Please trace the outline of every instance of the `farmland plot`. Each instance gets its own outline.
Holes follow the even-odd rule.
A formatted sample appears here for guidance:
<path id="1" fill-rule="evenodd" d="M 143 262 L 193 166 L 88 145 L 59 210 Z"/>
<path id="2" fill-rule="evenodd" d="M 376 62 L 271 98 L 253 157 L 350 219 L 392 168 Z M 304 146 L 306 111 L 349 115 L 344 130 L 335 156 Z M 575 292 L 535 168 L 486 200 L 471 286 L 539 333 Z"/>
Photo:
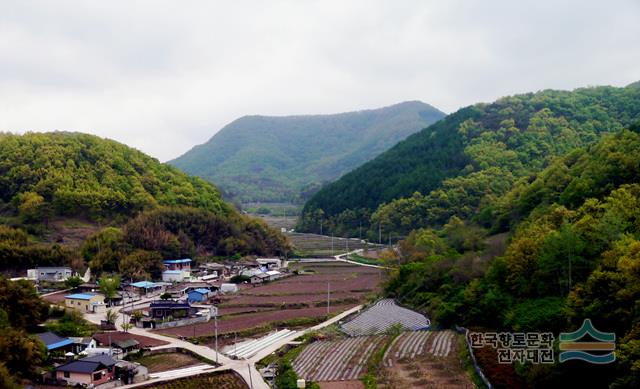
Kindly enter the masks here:
<path id="1" fill-rule="evenodd" d="M 426 331 L 406 332 L 397 337 L 384 354 L 378 377 L 378 387 L 382 389 L 409 388 L 425 389 L 430 388 L 475 388 L 466 371 L 464 364 L 459 357 L 461 337 L 454 332 L 448 331 Z"/>
<path id="2" fill-rule="evenodd" d="M 361 378 L 366 371 L 366 367 L 369 357 L 384 344 L 386 336 L 364 336 L 331 341 L 322 341 L 314 342 L 303 350 L 293 363 L 293 367 L 297 375 L 307 380 L 320 381 L 353 380 Z"/>
<path id="3" fill-rule="evenodd" d="M 330 236 L 302 233 L 287 233 L 286 235 L 292 243 L 296 251 L 303 256 L 331 256 L 345 253 L 352 250 L 365 248 L 378 245 L 364 243 L 360 239 L 352 238 L 348 238 L 333 237 L 333 240 Z"/>
<path id="4" fill-rule="evenodd" d="M 386 351 L 383 360 L 384 366 L 393 367 L 393 361 L 408 358 L 412 359 L 419 355 L 430 354 L 436 357 L 445 357 L 449 355 L 451 351 L 453 338 L 455 334 L 451 331 L 415 331 L 411 332 L 405 332 L 398 336 Z"/>
<path id="5" fill-rule="evenodd" d="M 399 306 L 391 299 L 383 299 L 357 316 L 352 320 L 342 325 L 341 329 L 350 336 L 357 336 L 379 334 L 385 333 L 391 327 L 398 324 L 405 330 L 417 330 L 430 328 L 430 321 L 425 316 L 414 311 Z"/>

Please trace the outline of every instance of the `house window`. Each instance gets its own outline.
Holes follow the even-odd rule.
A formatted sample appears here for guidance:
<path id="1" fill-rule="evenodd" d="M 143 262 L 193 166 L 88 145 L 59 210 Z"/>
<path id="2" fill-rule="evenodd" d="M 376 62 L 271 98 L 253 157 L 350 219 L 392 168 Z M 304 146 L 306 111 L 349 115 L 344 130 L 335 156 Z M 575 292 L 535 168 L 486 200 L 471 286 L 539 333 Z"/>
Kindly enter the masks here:
<path id="1" fill-rule="evenodd" d="M 102 372 L 97 372 L 93 374 L 93 380 L 95 381 L 99 381 L 102 377 Z"/>
<path id="2" fill-rule="evenodd" d="M 70 372 L 68 371 L 64 371 L 63 374 L 65 378 L 70 378 Z"/>

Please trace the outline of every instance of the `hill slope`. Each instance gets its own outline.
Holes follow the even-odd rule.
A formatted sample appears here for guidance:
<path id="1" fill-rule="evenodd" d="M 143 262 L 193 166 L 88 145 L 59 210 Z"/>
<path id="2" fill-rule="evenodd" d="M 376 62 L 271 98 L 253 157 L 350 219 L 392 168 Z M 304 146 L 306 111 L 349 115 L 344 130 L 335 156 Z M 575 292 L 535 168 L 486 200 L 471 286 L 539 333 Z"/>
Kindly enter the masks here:
<path id="1" fill-rule="evenodd" d="M 503 98 L 491 104 L 479 104 L 461 109 L 422 131 L 409 137 L 378 157 L 323 188 L 306 203 L 299 229 L 317 231 L 321 221 L 336 234 L 354 234 L 360 223 L 365 225 L 381 223 L 383 232 L 404 234 L 414 228 L 427 225 L 440 225 L 456 214 L 465 217 L 475 212 L 481 203 L 493 200 L 511 187 L 518 177 L 540 170 L 555 157 L 596 140 L 601 134 L 619 130 L 640 117 L 640 89 L 634 88 L 595 87 L 566 91 L 549 90 Z M 377 209 L 381 204 L 390 203 L 386 209 Z M 426 195 L 418 195 L 412 200 L 415 191 Z"/>
<path id="2" fill-rule="evenodd" d="M 0 134 L 0 270 L 21 272 L 27 266 L 68 264 L 79 270 L 89 265 L 96 275 L 103 271 L 118 272 L 133 278 L 157 277 L 163 258 L 259 255 L 281 255 L 288 249 L 285 238 L 258 220 L 243 216 L 222 200 L 219 191 L 211 184 L 164 164 L 138 151 L 116 142 L 85 134 L 56 132 L 52 133 L 30 133 L 23 135 Z"/>
<path id="3" fill-rule="evenodd" d="M 187 172 L 204 178 L 215 183 L 232 197 L 244 202 L 261 201 L 270 202 L 283 201 L 294 202 L 299 200 L 301 191 L 312 190 L 324 182 L 333 180 L 384 151 L 402 139 L 444 117 L 444 113 L 424 103 L 413 101 L 378 109 L 330 115 L 289 116 L 285 117 L 247 116 L 230 123 L 213 136 L 207 143 L 198 146 L 169 163 Z"/>
<path id="4" fill-rule="evenodd" d="M 526 364 L 517 368 L 507 365 L 498 366 L 495 350 L 481 349 L 475 351 L 485 373 L 495 387 L 560 387 L 567 384 L 594 387 L 638 387 L 640 372 L 635 368 L 640 362 L 638 333 L 640 316 L 637 304 L 640 298 L 639 222 L 640 212 L 640 126 L 634 124 L 630 130 L 624 130 L 606 136 L 588 147 L 575 149 L 536 174 L 521 180 L 499 200 L 493 214 L 496 225 L 509 225 L 511 233 L 506 249 L 496 254 L 490 246 L 483 251 L 482 244 L 471 249 L 468 245 L 482 229 L 465 220 L 454 218 L 439 231 L 427 228 L 415 231 L 400 244 L 403 263 L 387 285 L 387 293 L 400 299 L 404 304 L 425 309 L 435 323 L 446 326 L 453 324 L 495 329 L 507 332 L 570 332 L 580 327 L 588 317 L 599 331 L 616 333 L 616 358 L 615 363 L 591 366 L 587 369 L 566 363 L 548 365 Z"/>

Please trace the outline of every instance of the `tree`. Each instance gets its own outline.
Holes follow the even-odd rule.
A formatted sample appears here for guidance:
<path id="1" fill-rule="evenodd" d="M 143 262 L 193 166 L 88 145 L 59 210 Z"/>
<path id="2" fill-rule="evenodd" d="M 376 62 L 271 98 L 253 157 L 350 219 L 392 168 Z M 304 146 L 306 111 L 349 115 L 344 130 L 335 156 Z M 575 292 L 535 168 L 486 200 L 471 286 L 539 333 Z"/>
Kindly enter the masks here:
<path id="1" fill-rule="evenodd" d="M 111 303 L 111 301 L 115 296 L 120 286 L 120 277 L 117 275 L 112 275 L 110 276 L 104 276 L 99 279 L 99 285 L 100 291 L 104 294 L 106 299 Z"/>
<path id="2" fill-rule="evenodd" d="M 167 300 L 171 299 L 171 294 L 167 292 L 166 292 L 162 294 L 161 293 L 160 298 L 162 300 Z"/>
<path id="3" fill-rule="evenodd" d="M 106 312 L 105 317 L 106 323 L 109 324 L 115 324 L 118 315 L 117 312 L 111 309 L 108 309 Z"/>
<path id="4" fill-rule="evenodd" d="M 75 289 L 76 288 L 83 283 L 83 279 L 77 276 L 73 276 L 73 277 L 68 278 L 65 282 L 66 287 L 71 289 Z"/>

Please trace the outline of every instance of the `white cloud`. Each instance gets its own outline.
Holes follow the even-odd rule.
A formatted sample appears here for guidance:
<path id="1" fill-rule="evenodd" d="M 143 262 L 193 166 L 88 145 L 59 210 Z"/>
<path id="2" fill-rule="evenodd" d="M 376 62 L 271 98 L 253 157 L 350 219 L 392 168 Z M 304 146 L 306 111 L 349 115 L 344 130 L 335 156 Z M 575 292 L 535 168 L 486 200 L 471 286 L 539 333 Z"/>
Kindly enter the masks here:
<path id="1" fill-rule="evenodd" d="M 0 130 L 18 131 L 63 129 L 90 132 L 132 145 L 162 160 L 173 158 L 207 139 L 228 122 L 245 114 L 275 114 L 328 113 L 376 107 L 417 98 L 448 112 L 478 101 L 490 101 L 504 95 L 548 88 L 570 88 L 599 84 L 624 85 L 640 78 L 640 25 L 637 21 L 640 5 L 633 0 L 604 3 L 597 1 L 293 1 L 134 1 L 108 2 L 78 1 L 17 1 L 0 3 Z"/>

